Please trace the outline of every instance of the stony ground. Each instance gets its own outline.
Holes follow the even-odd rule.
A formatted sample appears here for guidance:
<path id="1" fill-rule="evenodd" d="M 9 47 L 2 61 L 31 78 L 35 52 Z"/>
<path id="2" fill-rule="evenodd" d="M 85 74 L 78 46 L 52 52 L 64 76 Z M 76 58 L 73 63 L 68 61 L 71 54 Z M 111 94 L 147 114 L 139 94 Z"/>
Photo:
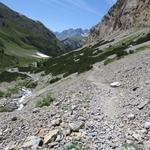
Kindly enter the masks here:
<path id="1" fill-rule="evenodd" d="M 149 114 L 150 106 L 150 50 L 146 50 L 129 56 L 114 62 L 104 67 L 101 63 L 95 64 L 93 70 L 78 76 L 76 75 L 56 84 L 40 89 L 36 92 L 34 91 L 33 95 L 27 102 L 26 107 L 22 110 L 9 113 L 0 113 L 0 150 L 15 149 L 24 150 L 28 149 L 37 150 L 35 149 L 44 150 L 80 150 L 84 149 L 89 150 L 126 150 L 124 149 L 133 150 L 150 150 L 150 112 Z M 50 107 L 35 108 L 35 102 L 43 95 L 45 95 L 50 92 L 54 93 L 55 100 Z M 110 84 L 114 82 L 119 82 L 121 86 L 115 87 L 111 87 Z"/>

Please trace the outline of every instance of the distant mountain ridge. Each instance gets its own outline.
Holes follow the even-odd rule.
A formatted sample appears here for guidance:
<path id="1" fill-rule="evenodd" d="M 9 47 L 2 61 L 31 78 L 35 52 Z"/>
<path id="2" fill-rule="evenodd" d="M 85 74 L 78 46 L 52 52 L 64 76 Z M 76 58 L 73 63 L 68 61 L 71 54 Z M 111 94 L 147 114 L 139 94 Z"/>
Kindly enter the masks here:
<path id="1" fill-rule="evenodd" d="M 54 33 L 58 39 L 62 41 L 67 47 L 71 49 L 75 49 L 81 47 L 84 43 L 86 39 L 87 35 L 88 37 L 89 31 L 88 29 L 84 29 L 80 28 L 74 29 L 70 28 L 72 29 L 65 30 L 61 32 L 56 32 Z"/>
<path id="2" fill-rule="evenodd" d="M 150 0 L 117 0 L 116 4 L 113 6 L 103 18 L 102 21 L 92 28 L 91 27 L 90 33 L 88 38 L 87 43 L 90 43 L 94 41 L 100 40 L 104 38 L 114 34 L 115 33 L 121 34 L 123 30 L 124 31 L 130 30 L 133 28 L 139 28 L 150 27 Z"/>
<path id="3" fill-rule="evenodd" d="M 60 40 L 66 40 L 64 39 L 69 38 L 73 36 L 83 36 L 89 33 L 89 30 L 87 29 L 78 28 L 76 29 L 70 28 L 72 29 L 65 30 L 61 32 L 55 32 L 56 37 Z"/>

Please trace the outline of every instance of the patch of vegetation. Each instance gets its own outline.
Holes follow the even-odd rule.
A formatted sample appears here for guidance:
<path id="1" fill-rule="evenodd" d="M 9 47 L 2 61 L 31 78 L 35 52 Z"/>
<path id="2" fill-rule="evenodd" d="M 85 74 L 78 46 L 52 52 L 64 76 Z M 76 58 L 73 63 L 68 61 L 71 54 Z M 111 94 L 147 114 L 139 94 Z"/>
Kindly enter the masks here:
<path id="1" fill-rule="evenodd" d="M 18 93 L 20 89 L 18 86 L 16 86 L 12 88 L 8 88 L 6 92 L 4 94 L 5 97 L 10 97 L 10 96 Z"/>
<path id="2" fill-rule="evenodd" d="M 11 67 L 17 64 L 18 64 L 18 59 L 15 57 L 5 54 L 4 54 L 0 52 L 0 69 L 1 69 L 11 66 Z"/>
<path id="3" fill-rule="evenodd" d="M 62 110 L 65 112 L 67 112 L 69 110 L 68 106 L 63 106 Z"/>
<path id="4" fill-rule="evenodd" d="M 0 112 L 8 112 L 7 108 L 5 106 L 1 105 L 0 106 Z"/>
<path id="5" fill-rule="evenodd" d="M 33 89 L 36 88 L 37 84 L 38 86 L 38 82 L 37 81 L 33 81 L 31 78 L 27 78 L 27 79 L 20 83 L 19 84 L 20 87 L 24 87 L 23 86 L 27 88 Z"/>
<path id="6" fill-rule="evenodd" d="M 67 71 L 66 73 L 63 74 L 63 78 L 64 78 L 70 75 Z"/>
<path id="7" fill-rule="evenodd" d="M 136 40 L 131 42 L 132 45 L 136 45 L 141 44 L 145 42 L 150 41 L 150 33 L 146 34 L 146 35 L 141 37 Z"/>
<path id="8" fill-rule="evenodd" d="M 150 48 L 150 46 L 142 46 L 140 47 L 136 49 L 135 48 L 135 52 L 139 52 L 144 50 L 148 48 Z"/>
<path id="9" fill-rule="evenodd" d="M 58 77 L 55 77 L 57 78 L 52 78 L 54 79 L 50 80 L 50 84 L 52 84 L 62 79 Z"/>
<path id="10" fill-rule="evenodd" d="M 85 150 L 84 146 L 80 143 L 77 141 L 75 141 L 73 142 L 67 146 L 64 150 Z"/>
<path id="11" fill-rule="evenodd" d="M 5 92 L 1 91 L 0 92 L 0 98 L 4 96 L 5 94 Z"/>
<path id="12" fill-rule="evenodd" d="M 51 95 L 50 93 L 49 95 L 48 95 L 41 100 L 36 103 L 36 107 L 50 106 L 50 105 L 54 100 L 54 99 Z"/>
<path id="13" fill-rule="evenodd" d="M 137 150 L 144 150 L 144 148 L 140 146 L 132 144 L 125 143 L 121 146 L 123 147 L 127 150 L 133 148 Z"/>
<path id="14" fill-rule="evenodd" d="M 1 73 L 0 74 L 0 83 L 5 82 L 11 82 L 17 80 L 18 78 L 23 79 L 27 78 L 29 76 L 17 73 L 12 73 L 5 71 Z"/>
<path id="15" fill-rule="evenodd" d="M 108 58 L 104 61 L 104 65 L 108 65 L 108 64 L 113 62 L 115 60 L 113 59 Z"/>

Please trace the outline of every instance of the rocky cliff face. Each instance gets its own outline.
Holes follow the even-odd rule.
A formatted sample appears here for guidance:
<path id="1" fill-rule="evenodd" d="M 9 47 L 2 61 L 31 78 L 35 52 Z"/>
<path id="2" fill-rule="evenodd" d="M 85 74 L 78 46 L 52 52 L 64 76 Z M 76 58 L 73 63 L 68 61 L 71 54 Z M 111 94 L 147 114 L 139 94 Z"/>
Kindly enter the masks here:
<path id="1" fill-rule="evenodd" d="M 91 29 L 90 34 L 88 38 L 88 42 L 92 42 L 96 40 L 98 40 L 113 34 L 115 32 L 119 31 L 123 31 L 131 29 L 134 27 L 141 27 L 141 28 L 145 27 L 150 26 L 150 0 L 118 0 L 117 2 L 109 11 L 103 18 L 102 21 L 95 26 Z"/>

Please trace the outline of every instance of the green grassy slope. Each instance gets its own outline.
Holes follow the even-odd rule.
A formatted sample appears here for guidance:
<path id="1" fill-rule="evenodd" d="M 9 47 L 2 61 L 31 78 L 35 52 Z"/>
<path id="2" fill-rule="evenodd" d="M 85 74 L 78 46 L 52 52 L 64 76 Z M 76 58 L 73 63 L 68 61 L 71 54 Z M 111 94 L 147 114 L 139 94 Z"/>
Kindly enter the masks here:
<path id="1" fill-rule="evenodd" d="M 13 65 L 16 61 L 17 59 L 18 63 L 20 63 L 31 62 L 37 60 L 32 58 L 34 57 L 31 55 L 35 55 L 38 51 L 48 55 L 51 56 L 57 56 L 65 52 L 66 50 L 64 45 L 56 38 L 54 34 L 41 23 L 38 21 L 34 21 L 10 9 L 6 6 L 0 2 L 0 51 L 3 51 L 3 55 L 1 54 L 0 64 L 0 68 L 7 66 Z M 9 59 L 13 57 L 13 60 Z"/>
<path id="2" fill-rule="evenodd" d="M 34 21 L 10 9 L 1 3 L 0 4 L 0 37 L 6 42 L 4 43 L 6 46 L 6 43 L 11 42 L 18 45 L 20 47 L 24 49 L 36 49 L 46 54 L 51 55 L 56 55 L 60 54 L 64 52 L 64 48 L 63 44 L 59 42 L 53 33 L 49 30 L 41 23 L 37 21 Z"/>

